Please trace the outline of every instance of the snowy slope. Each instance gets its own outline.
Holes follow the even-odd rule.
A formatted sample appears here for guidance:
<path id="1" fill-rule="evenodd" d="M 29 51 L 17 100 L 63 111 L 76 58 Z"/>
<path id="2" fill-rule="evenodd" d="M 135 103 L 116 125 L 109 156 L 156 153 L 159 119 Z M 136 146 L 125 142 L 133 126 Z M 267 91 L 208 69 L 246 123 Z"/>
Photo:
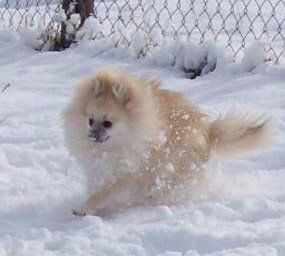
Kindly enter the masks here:
<path id="1" fill-rule="evenodd" d="M 0 97 L 0 117 L 6 120 L 0 124 L 0 255 L 30 256 L 49 255 L 89 255 L 120 255 L 215 256 L 285 256 L 285 161 L 284 157 L 285 143 L 285 66 L 273 67 L 253 73 L 246 73 L 230 67 L 222 68 L 211 74 L 192 80 L 186 79 L 183 74 L 173 69 L 159 68 L 134 61 L 121 54 L 105 53 L 98 55 L 98 47 L 86 46 L 68 50 L 64 52 L 35 52 L 15 37 L 3 32 L 0 36 L 0 86 L 4 87 L 8 82 L 10 86 Z M 234 107 L 239 107 L 244 110 L 253 109 L 271 116 L 277 128 L 274 142 L 271 147 L 243 157 L 210 163 L 208 167 L 211 184 L 203 199 L 170 207 L 162 206 L 130 209 L 116 214 L 105 219 L 93 216 L 82 218 L 73 217 L 70 210 L 85 200 L 85 180 L 82 173 L 63 145 L 62 122 L 61 113 L 70 96 L 72 85 L 84 75 L 92 73 L 101 65 L 114 65 L 135 74 L 151 74 L 160 78 L 164 87 L 182 92 L 196 104 L 213 114 Z"/>

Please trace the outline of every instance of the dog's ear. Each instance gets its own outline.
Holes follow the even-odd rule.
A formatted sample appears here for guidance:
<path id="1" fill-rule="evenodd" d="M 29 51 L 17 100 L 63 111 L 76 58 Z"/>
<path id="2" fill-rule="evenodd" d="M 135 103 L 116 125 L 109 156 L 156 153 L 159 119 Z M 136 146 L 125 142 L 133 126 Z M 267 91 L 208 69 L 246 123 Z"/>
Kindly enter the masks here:
<path id="1" fill-rule="evenodd" d="M 131 92 L 130 88 L 126 85 L 122 84 L 116 84 L 112 86 L 112 91 L 116 99 L 120 102 L 124 104 L 125 104 L 129 101 L 131 96 Z"/>
<path id="2" fill-rule="evenodd" d="M 103 93 L 104 89 L 104 85 L 98 80 L 96 79 L 94 83 L 93 89 L 93 93 L 95 97 L 96 97 Z"/>

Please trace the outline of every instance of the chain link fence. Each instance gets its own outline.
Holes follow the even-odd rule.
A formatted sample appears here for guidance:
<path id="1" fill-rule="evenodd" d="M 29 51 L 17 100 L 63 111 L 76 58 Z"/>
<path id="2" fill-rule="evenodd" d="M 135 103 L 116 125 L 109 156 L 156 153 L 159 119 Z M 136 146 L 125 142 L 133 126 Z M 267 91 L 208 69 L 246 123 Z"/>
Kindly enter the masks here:
<path id="1" fill-rule="evenodd" d="M 0 24 L 1 28 L 14 28 L 17 30 L 21 30 L 27 28 L 42 27 L 46 27 L 54 24 L 51 24 L 55 14 L 60 10 L 61 6 L 59 2 L 51 0 L 0 0 Z"/>
<path id="2" fill-rule="evenodd" d="M 95 30 L 96 34 L 91 38 L 95 39 L 113 37 L 117 44 L 131 45 L 135 34 L 139 33 L 159 44 L 165 38 L 189 41 L 196 43 L 212 40 L 224 45 L 231 50 L 235 57 L 240 56 L 244 48 L 256 40 L 264 42 L 270 60 L 277 64 L 284 58 L 285 52 L 285 0 L 170 0 L 94 0 L 93 15 L 99 25 Z M 52 37 L 59 33 L 62 26 L 57 14 L 62 13 L 62 1 L 50 0 L 0 0 L 0 27 L 13 27 L 19 31 L 28 28 L 39 28 L 43 30 L 53 31 Z M 84 2 L 85 0 L 73 0 Z"/>

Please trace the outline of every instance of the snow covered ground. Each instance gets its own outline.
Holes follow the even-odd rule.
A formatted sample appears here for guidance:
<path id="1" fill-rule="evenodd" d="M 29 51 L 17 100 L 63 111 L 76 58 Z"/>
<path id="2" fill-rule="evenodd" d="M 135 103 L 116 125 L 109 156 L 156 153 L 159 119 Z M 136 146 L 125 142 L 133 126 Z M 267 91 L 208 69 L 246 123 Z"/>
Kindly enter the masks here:
<path id="1" fill-rule="evenodd" d="M 237 66 L 221 66 L 213 73 L 191 80 L 187 79 L 182 72 L 168 68 L 161 68 L 142 62 L 135 61 L 121 53 L 103 52 L 94 44 L 88 44 L 61 52 L 35 52 L 16 37 L 6 32 L 0 32 L 0 87 L 10 86 L 0 97 L 0 118 L 4 120 L 0 125 L 0 256 L 19 256 L 60 255 L 77 256 L 84 255 L 115 256 L 119 255 L 210 256 L 285 256 L 285 154 L 285 66 L 270 67 L 249 73 L 243 71 Z M 72 216 L 71 209 L 85 200 L 85 179 L 81 171 L 64 147 L 63 140 L 61 112 L 69 99 L 72 87 L 83 75 L 90 74 L 102 65 L 112 65 L 136 74 L 150 74 L 161 78 L 163 87 L 182 92 L 197 105 L 213 114 L 234 107 L 238 107 L 245 111 L 251 109 L 271 116 L 276 128 L 276 135 L 272 146 L 240 158 L 217 161 L 209 164 L 208 169 L 211 182 L 209 189 L 203 199 L 170 207 L 162 206 L 129 209 L 104 219 L 94 216 L 80 218 Z"/>

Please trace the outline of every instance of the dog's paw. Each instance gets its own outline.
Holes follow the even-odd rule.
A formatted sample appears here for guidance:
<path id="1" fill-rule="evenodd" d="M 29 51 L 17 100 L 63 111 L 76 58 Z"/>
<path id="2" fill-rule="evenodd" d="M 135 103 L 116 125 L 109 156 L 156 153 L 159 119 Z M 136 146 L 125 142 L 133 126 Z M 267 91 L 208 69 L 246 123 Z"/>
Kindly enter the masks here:
<path id="1" fill-rule="evenodd" d="M 82 210 L 72 210 L 72 214 L 76 216 L 83 217 L 85 217 L 87 214 L 88 213 Z"/>
<path id="2" fill-rule="evenodd" d="M 88 215 L 102 216 L 106 215 L 106 213 L 105 209 L 101 209 L 91 210 L 87 208 L 83 207 L 84 208 L 73 210 L 72 211 L 73 215 L 81 217 L 84 217 Z"/>

